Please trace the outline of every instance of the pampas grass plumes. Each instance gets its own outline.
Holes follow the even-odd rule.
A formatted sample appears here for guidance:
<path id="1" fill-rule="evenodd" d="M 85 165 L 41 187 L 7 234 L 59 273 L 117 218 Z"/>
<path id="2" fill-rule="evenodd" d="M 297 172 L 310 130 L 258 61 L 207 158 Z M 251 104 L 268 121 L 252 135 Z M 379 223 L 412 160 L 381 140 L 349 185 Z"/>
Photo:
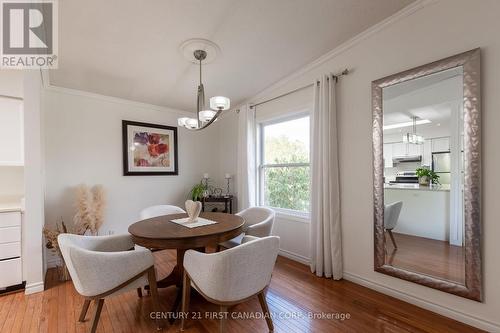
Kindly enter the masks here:
<path id="1" fill-rule="evenodd" d="M 105 193 L 102 185 L 96 185 L 91 189 L 93 201 L 94 223 L 90 229 L 92 234 L 96 234 L 104 222 L 104 210 L 106 202 L 105 201 Z"/>
<path id="2" fill-rule="evenodd" d="M 104 191 L 102 185 L 97 185 L 89 189 L 86 185 L 82 184 L 76 188 L 76 205 L 77 211 L 73 219 L 77 235 L 78 234 L 85 234 L 88 230 L 91 235 L 97 235 L 99 229 L 102 225 L 104 221 L 104 210 L 105 204 Z"/>

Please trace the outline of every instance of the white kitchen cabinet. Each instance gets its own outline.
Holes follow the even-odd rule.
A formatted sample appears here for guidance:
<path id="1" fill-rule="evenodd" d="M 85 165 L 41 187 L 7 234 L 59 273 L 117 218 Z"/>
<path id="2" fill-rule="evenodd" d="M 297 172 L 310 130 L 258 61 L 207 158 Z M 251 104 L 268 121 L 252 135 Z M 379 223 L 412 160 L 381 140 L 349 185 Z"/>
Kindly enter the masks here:
<path id="1" fill-rule="evenodd" d="M 431 167 L 432 163 L 432 145 L 431 140 L 425 140 L 425 141 L 422 148 L 423 148 L 422 155 L 422 165 L 426 166 Z"/>
<path id="2" fill-rule="evenodd" d="M 393 166 L 393 154 L 392 150 L 393 150 L 392 144 L 384 144 L 383 147 L 384 166 L 386 168 L 392 168 Z"/>
<path id="3" fill-rule="evenodd" d="M 24 164 L 24 145 L 23 102 L 22 100 L 16 98 L 4 97 L 0 97 L 0 166 L 18 166 Z"/>
<path id="4" fill-rule="evenodd" d="M 392 146 L 393 150 L 392 151 L 394 157 L 405 156 L 407 155 L 407 144 L 405 143 L 400 142 L 398 143 L 393 143 Z"/>
<path id="5" fill-rule="evenodd" d="M 431 143 L 432 145 L 432 152 L 442 152 L 449 151 L 450 149 L 450 141 L 449 137 L 444 137 L 442 138 L 436 138 L 432 139 Z"/>
<path id="6" fill-rule="evenodd" d="M 11 259 L 0 261 L 0 271 L 3 274 L 0 274 L 0 289 L 3 288 L 20 284 L 22 283 L 22 264 L 20 258 Z"/>
<path id="7" fill-rule="evenodd" d="M 21 212 L 17 211 L 13 212 L 4 212 L 0 213 L 0 291 L 8 287 L 20 285 L 22 284 L 22 271 L 21 228 Z"/>
<path id="8" fill-rule="evenodd" d="M 422 145 L 410 144 L 408 144 L 408 155 L 413 156 L 423 155 L 422 154 Z"/>

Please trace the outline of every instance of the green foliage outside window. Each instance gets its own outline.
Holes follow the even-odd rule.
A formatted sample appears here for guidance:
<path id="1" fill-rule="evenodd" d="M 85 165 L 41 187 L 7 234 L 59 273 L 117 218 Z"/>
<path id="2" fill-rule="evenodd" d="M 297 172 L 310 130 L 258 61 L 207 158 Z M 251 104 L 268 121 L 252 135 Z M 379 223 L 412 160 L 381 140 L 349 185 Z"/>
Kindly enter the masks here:
<path id="1" fill-rule="evenodd" d="M 273 167 L 265 168 L 264 173 L 265 190 L 264 188 L 265 205 L 273 207 L 282 208 L 306 212 L 309 212 L 310 192 L 310 170 L 309 166 L 286 166 L 282 167 Z M 265 164 L 309 163 L 309 152 L 301 141 L 291 141 L 284 135 L 279 137 L 267 137 L 265 140 L 265 149 L 264 154 Z"/>

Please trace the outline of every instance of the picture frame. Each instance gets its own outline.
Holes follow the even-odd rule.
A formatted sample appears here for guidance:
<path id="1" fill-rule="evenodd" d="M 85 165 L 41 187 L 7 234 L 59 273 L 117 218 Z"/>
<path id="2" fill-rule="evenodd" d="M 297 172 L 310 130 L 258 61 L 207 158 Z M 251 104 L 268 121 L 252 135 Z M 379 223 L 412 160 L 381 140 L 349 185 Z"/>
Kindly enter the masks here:
<path id="1" fill-rule="evenodd" d="M 125 120 L 122 120 L 123 176 L 153 176 L 178 175 L 178 148 L 177 127 Z"/>

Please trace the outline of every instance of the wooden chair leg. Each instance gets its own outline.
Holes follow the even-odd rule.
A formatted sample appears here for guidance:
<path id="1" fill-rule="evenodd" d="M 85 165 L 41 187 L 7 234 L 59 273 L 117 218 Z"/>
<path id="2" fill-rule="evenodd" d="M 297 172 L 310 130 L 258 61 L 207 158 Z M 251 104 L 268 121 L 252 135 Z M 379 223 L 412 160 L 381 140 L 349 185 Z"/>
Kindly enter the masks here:
<path id="1" fill-rule="evenodd" d="M 142 288 L 137 288 L 137 294 L 139 298 L 142 298 L 143 294 L 142 293 Z"/>
<path id="2" fill-rule="evenodd" d="M 182 300 L 182 305 L 181 312 L 182 310 L 181 321 L 181 331 L 184 331 L 185 325 L 185 316 L 187 316 L 189 309 L 190 296 L 191 286 L 191 282 L 187 272 L 184 271 L 183 281 Z"/>
<path id="3" fill-rule="evenodd" d="M 387 233 L 388 231 L 390 237 L 395 249 L 397 249 L 397 247 L 394 236 L 393 235 L 392 230 L 387 230 Z"/>
<path id="4" fill-rule="evenodd" d="M 227 313 L 227 307 L 222 305 L 220 307 L 220 316 L 221 314 L 220 320 L 219 333 L 224 333 L 225 329 L 226 319 L 225 317 Z"/>
<path id="5" fill-rule="evenodd" d="M 79 322 L 83 322 L 87 313 L 90 304 L 90 300 L 89 299 L 85 299 L 83 304 L 79 319 Z"/>
<path id="6" fill-rule="evenodd" d="M 161 311 L 160 307 L 159 306 L 158 294 L 156 276 L 154 268 L 154 266 L 152 266 L 148 271 L 149 292 L 150 292 L 152 300 L 153 306 L 153 311 L 157 311 L 157 312 Z M 159 319 L 156 319 L 156 323 L 158 331 L 159 330 L 161 330 L 161 323 Z"/>
<path id="7" fill-rule="evenodd" d="M 90 331 L 91 333 L 95 333 L 96 332 L 100 316 L 104 301 L 104 299 L 97 299 L 99 300 L 95 300 L 95 312 L 93 321 L 92 326 Z"/>
<path id="8" fill-rule="evenodd" d="M 258 294 L 258 298 L 263 312 L 268 326 L 269 332 L 274 332 L 274 327 L 269 309 L 267 304 L 266 297 L 264 292 L 262 292 Z"/>

